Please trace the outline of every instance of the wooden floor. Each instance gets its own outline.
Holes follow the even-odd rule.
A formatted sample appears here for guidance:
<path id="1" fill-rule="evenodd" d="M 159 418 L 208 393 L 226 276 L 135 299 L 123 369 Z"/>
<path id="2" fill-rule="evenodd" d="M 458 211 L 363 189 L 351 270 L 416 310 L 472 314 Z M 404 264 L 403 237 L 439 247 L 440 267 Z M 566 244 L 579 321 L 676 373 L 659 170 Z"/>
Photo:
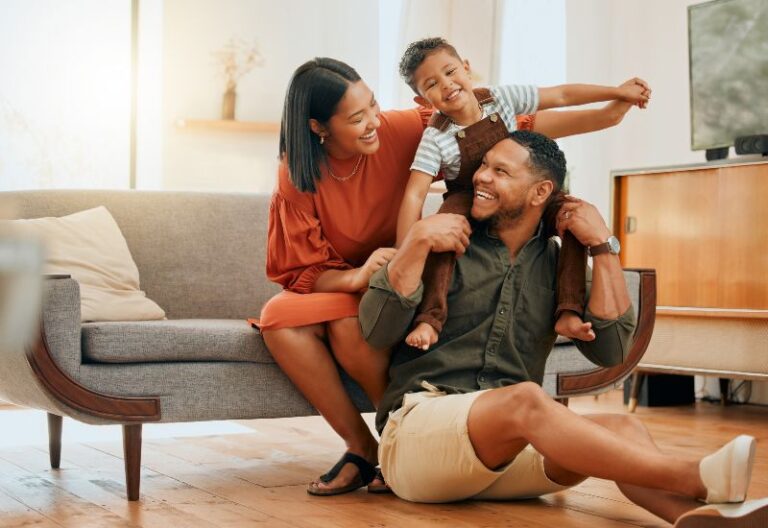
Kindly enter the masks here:
<path id="1" fill-rule="evenodd" d="M 591 479 L 574 489 L 535 500 L 512 503 L 469 502 L 447 505 L 422 505 L 405 502 L 390 495 L 374 496 L 361 491 L 333 498 L 312 498 L 305 493 L 305 483 L 330 467 L 342 452 L 341 445 L 319 417 L 239 422 L 253 432 L 186 438 L 144 439 L 141 500 L 137 503 L 126 503 L 120 442 L 64 444 L 60 471 L 50 469 L 45 445 L 0 448 L 0 527 L 112 527 L 121 526 L 175 528 L 198 527 L 475 527 L 517 526 L 522 527 L 586 527 L 666 526 L 661 521 L 625 500 L 611 483 Z M 679 454 L 704 455 L 739 433 L 747 432 L 758 437 L 759 444 L 750 497 L 768 496 L 768 407 L 751 406 L 722 407 L 704 402 L 695 408 L 637 409 L 663 450 Z M 618 392 L 598 398 L 573 399 L 570 406 L 579 412 L 623 412 Z M 13 410 L 0 411 L 0 430 L 13 427 Z"/>

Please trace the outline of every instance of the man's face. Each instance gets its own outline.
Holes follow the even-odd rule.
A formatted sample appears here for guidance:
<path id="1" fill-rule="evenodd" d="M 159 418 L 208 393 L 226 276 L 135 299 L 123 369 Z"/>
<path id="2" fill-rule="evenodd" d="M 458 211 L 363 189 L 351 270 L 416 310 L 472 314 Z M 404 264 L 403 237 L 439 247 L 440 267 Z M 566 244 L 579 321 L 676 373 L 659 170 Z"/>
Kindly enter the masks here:
<path id="1" fill-rule="evenodd" d="M 473 178 L 475 192 L 471 212 L 472 217 L 478 220 L 493 219 L 496 225 L 513 222 L 521 216 L 529 205 L 532 189 L 543 180 L 533 175 L 528 164 L 529 154 L 527 150 L 510 139 L 504 139 L 496 144 L 487 152 Z"/>

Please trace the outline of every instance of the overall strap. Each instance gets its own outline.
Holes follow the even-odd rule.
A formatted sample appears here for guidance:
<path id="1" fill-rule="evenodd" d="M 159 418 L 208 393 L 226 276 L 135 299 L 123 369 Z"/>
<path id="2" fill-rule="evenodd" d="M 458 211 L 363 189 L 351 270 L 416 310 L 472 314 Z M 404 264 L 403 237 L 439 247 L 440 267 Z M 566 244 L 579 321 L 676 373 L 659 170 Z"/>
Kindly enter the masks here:
<path id="1" fill-rule="evenodd" d="M 494 101 L 494 98 L 489 88 L 482 87 L 484 88 L 477 88 L 473 90 L 474 94 L 478 101 L 481 106 L 490 103 Z"/>
<path id="2" fill-rule="evenodd" d="M 435 128 L 441 132 L 445 131 L 452 121 L 449 117 L 437 111 L 435 111 L 428 122 L 428 126 Z M 488 88 L 477 88 L 472 91 L 481 106 L 493 102 L 495 99 Z"/>

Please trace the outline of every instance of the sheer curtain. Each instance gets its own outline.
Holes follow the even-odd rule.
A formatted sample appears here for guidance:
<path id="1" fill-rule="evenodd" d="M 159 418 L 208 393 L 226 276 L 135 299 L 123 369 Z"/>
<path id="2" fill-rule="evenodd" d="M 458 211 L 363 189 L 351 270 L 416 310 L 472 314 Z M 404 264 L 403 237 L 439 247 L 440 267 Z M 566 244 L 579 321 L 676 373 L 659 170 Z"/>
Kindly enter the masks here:
<path id="1" fill-rule="evenodd" d="M 51 188 L 127 188 L 129 184 L 130 158 L 131 0 L 72 0 L 5 0 L 0 3 L 0 69 L 3 73 L 3 81 L 0 85 L 0 190 Z"/>

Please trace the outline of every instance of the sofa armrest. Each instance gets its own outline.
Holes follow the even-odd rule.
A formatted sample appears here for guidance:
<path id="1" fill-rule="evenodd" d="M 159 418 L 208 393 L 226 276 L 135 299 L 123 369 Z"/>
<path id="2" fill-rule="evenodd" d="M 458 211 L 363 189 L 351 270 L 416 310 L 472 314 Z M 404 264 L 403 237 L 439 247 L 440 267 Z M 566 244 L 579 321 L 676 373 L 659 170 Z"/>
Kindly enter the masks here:
<path id="1" fill-rule="evenodd" d="M 44 287 L 43 304 L 40 336 L 37 342 L 27 350 L 27 360 L 32 370 L 40 383 L 54 399 L 77 411 L 88 415 L 123 423 L 156 421 L 161 418 L 159 398 L 116 397 L 93 391 L 83 385 L 76 380 L 81 360 L 81 333 L 79 284 L 68 276 L 50 276 Z"/>
<path id="2" fill-rule="evenodd" d="M 627 268 L 623 271 L 639 274 L 639 285 L 637 315 L 637 324 L 633 336 L 631 348 L 624 362 L 612 367 L 602 367 L 579 372 L 558 372 L 557 377 L 556 389 L 558 398 L 590 393 L 615 384 L 621 381 L 629 375 L 641 359 L 647 348 L 652 334 L 655 321 L 656 305 L 656 279 L 655 270 Z"/>
<path id="3" fill-rule="evenodd" d="M 81 329 L 80 292 L 78 282 L 67 275 L 46 275 L 43 288 L 41 323 L 41 331 L 49 352 L 52 358 L 62 370 L 70 375 L 75 375 L 81 363 Z"/>

